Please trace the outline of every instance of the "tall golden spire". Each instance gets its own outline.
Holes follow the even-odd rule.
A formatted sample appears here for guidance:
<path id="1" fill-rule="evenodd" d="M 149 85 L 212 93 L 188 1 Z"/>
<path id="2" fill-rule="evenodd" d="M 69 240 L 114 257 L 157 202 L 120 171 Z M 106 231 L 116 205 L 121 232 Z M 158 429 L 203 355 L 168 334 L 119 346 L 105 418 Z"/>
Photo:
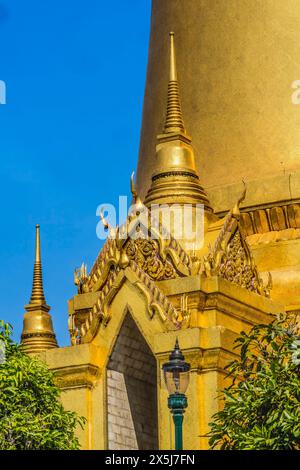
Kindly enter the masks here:
<path id="1" fill-rule="evenodd" d="M 30 304 L 46 304 L 43 288 L 42 271 L 41 259 L 40 248 L 40 226 L 36 224 L 36 238 L 35 261 L 34 266 L 33 281 L 32 292 L 30 300 Z"/>
<path id="2" fill-rule="evenodd" d="M 40 241 L 40 226 L 36 224 L 36 236 L 35 257 L 33 277 L 33 283 L 31 297 L 28 305 L 25 306 L 26 312 L 24 316 L 23 327 L 21 338 L 21 343 L 24 351 L 28 353 L 38 353 L 58 346 L 53 328 L 51 315 L 49 314 L 50 308 L 46 303 L 43 287 L 41 258 Z"/>
<path id="3" fill-rule="evenodd" d="M 168 88 L 168 92 L 167 111 L 165 124 L 164 131 L 165 133 L 176 132 L 185 132 L 182 114 L 179 92 L 179 88 L 177 74 L 176 60 L 174 38 L 174 32 L 170 32 L 170 72 Z"/>
<path id="4" fill-rule="evenodd" d="M 199 176 L 196 170 L 194 151 L 191 143 L 191 139 L 186 132 L 183 121 L 180 99 L 175 52 L 174 33 L 170 32 L 170 68 L 167 97 L 167 103 L 166 118 L 163 133 L 157 136 L 156 157 L 156 165 L 157 170 L 152 176 L 152 182 L 145 199 L 145 204 L 149 207 L 153 204 L 203 204 L 204 208 L 207 213 L 212 213 L 212 209 L 205 191 L 200 183 Z"/>

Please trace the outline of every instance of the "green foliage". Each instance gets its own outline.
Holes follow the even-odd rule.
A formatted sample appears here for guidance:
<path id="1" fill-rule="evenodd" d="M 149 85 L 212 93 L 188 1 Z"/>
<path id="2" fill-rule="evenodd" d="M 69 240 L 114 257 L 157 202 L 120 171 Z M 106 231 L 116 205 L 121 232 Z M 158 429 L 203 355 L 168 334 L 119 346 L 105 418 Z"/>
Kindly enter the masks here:
<path id="1" fill-rule="evenodd" d="M 229 375 L 233 380 L 232 385 L 224 390 L 221 396 L 224 401 L 224 409 L 214 415 L 209 435 L 211 447 L 226 450 L 300 450 L 300 337 L 296 322 L 281 316 L 268 325 L 255 325 L 247 335 L 244 331 L 235 342 L 240 351 L 240 358 L 229 365 Z"/>
<path id="2" fill-rule="evenodd" d="M 54 383 L 53 376 L 44 363 L 39 359 L 25 354 L 18 345 L 11 340 L 11 326 L 0 320 L 0 340 L 5 347 L 5 360 L 0 363 L 0 450 L 47 450 L 56 449 L 63 450 L 79 448 L 79 443 L 74 431 L 77 425 L 83 427 L 84 419 L 77 416 L 75 412 L 65 411 L 59 400 L 60 392 Z"/>

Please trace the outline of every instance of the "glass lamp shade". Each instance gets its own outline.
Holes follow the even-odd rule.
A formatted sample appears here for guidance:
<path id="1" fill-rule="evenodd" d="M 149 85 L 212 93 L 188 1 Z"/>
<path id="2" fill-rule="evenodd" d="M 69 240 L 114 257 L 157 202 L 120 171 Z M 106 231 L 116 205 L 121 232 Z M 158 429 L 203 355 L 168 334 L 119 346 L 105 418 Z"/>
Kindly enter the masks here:
<path id="1" fill-rule="evenodd" d="M 178 393 L 181 394 L 185 394 L 186 391 L 189 384 L 189 378 L 190 376 L 189 371 L 185 372 L 180 372 L 176 370 L 172 371 L 164 371 L 164 378 L 166 385 L 167 388 L 170 395 Z"/>
<path id="2" fill-rule="evenodd" d="M 170 395 L 175 394 L 183 394 L 185 393 L 189 383 L 189 378 L 190 364 L 186 363 L 183 355 L 179 347 L 178 340 L 177 338 L 176 341 L 175 348 L 169 357 L 169 361 L 162 366 L 163 370 L 165 383 Z"/>

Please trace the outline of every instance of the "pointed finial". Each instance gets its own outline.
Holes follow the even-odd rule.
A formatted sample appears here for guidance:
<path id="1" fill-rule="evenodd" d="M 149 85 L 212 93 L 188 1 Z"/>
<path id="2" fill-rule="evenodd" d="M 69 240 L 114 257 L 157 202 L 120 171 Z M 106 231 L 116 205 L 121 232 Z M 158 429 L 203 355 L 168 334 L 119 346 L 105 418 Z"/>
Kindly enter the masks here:
<path id="1" fill-rule="evenodd" d="M 134 177 L 135 173 L 133 172 L 132 172 L 130 180 L 130 184 L 131 194 L 132 194 L 134 203 L 136 207 L 136 210 L 140 212 L 144 209 L 144 206 L 139 196 L 135 186 Z"/>
<path id="2" fill-rule="evenodd" d="M 185 133 L 185 131 L 182 114 L 179 93 L 179 89 L 177 77 L 176 59 L 174 39 L 174 32 L 170 32 L 170 72 L 168 88 L 168 94 L 167 111 L 165 124 L 164 131 L 166 133 L 181 132 Z"/>
<path id="3" fill-rule="evenodd" d="M 103 212 L 101 208 L 100 213 L 100 218 L 103 225 L 104 226 L 104 230 L 107 231 L 110 227 L 109 223 L 108 222 L 105 217 Z"/>
<path id="4" fill-rule="evenodd" d="M 170 32 L 169 34 L 170 38 L 170 75 L 169 80 L 172 81 L 177 81 L 177 77 L 176 58 L 175 51 L 174 36 L 174 32 Z"/>
<path id="5" fill-rule="evenodd" d="M 134 173 L 135 175 L 134 170 L 131 175 L 130 181 L 130 185 L 131 193 L 133 197 L 135 202 L 136 202 L 137 198 L 138 198 L 138 194 L 135 186 L 134 177 Z"/>
<path id="6" fill-rule="evenodd" d="M 29 304 L 46 304 L 43 288 L 42 271 L 41 259 L 40 244 L 40 227 L 37 223 L 36 228 L 36 238 L 35 261 L 34 266 L 33 281 L 32 292 Z"/>
<path id="7" fill-rule="evenodd" d="M 40 247 L 40 226 L 38 223 L 36 226 L 36 249 L 35 258 L 35 262 L 41 262 Z"/>
<path id="8" fill-rule="evenodd" d="M 247 190 L 247 186 L 244 180 L 242 180 L 243 186 L 244 186 L 241 195 L 235 205 L 232 211 L 233 216 L 234 216 L 237 218 L 239 218 L 240 214 L 240 207 L 241 203 L 245 200 Z"/>
<path id="9" fill-rule="evenodd" d="M 172 361 L 184 361 L 184 357 L 181 350 L 180 349 L 178 337 L 176 337 L 176 340 L 174 349 L 171 353 L 169 357 L 169 360 Z"/>
<path id="10" fill-rule="evenodd" d="M 109 238 L 114 239 L 117 237 L 118 229 L 118 227 L 115 228 L 110 225 L 110 224 L 104 215 L 104 214 L 101 208 L 100 213 L 100 218 L 103 225 L 105 231 L 109 231 Z"/>

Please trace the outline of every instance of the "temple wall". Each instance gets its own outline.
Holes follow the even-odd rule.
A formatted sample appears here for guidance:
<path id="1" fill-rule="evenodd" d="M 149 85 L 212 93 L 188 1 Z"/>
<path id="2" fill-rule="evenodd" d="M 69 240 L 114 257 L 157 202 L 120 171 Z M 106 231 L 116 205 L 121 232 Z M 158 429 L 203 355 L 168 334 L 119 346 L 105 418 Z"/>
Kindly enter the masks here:
<path id="1" fill-rule="evenodd" d="M 138 447 L 135 430 L 129 401 L 124 376 L 122 373 L 112 370 L 107 370 L 107 402 L 108 424 L 108 448 L 114 450 L 137 450 Z"/>
<path id="2" fill-rule="evenodd" d="M 186 360 L 191 364 L 190 382 L 187 392 L 188 404 L 183 423 L 183 449 L 208 449 L 208 441 L 205 435 L 208 431 L 211 417 L 220 407 L 217 397 L 224 384 L 224 366 L 234 358 L 233 342 L 239 332 L 248 329 L 254 324 L 271 321 L 273 313 L 281 311 L 282 307 L 269 299 L 253 293 L 218 277 L 208 279 L 200 277 L 179 278 L 158 283 L 163 291 L 168 293 L 174 304 L 180 308 L 180 300 L 183 293 L 188 294 L 189 327 L 177 330 L 169 330 L 158 314 L 149 315 L 148 301 L 138 288 L 134 273 L 127 267 L 117 293 L 110 305 L 107 314 L 110 319 L 106 324 L 102 323 L 90 342 L 70 347 L 47 350 L 45 358 L 50 369 L 54 371 L 58 385 L 63 389 L 62 397 L 64 406 L 86 417 L 87 422 L 83 430 L 78 429 L 78 435 L 83 449 L 133 448 L 146 449 L 174 449 L 174 426 L 167 403 L 168 393 L 164 383 L 161 368 L 174 347 L 176 336 Z M 151 431 L 158 430 L 156 437 Z M 157 399 L 155 404 L 154 393 Z"/>

